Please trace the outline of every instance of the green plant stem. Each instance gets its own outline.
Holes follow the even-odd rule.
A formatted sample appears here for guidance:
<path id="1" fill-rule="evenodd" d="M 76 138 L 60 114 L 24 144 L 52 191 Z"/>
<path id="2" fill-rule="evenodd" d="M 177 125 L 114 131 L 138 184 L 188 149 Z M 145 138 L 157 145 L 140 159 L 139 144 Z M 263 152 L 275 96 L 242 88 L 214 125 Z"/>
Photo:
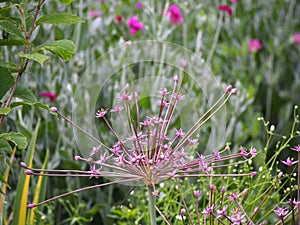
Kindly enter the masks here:
<path id="1" fill-rule="evenodd" d="M 156 216 L 155 201 L 155 197 L 153 195 L 153 191 L 154 191 L 153 187 L 149 186 L 148 187 L 149 206 L 150 219 L 150 223 L 151 225 L 155 225 L 157 224 L 156 221 Z"/>
<path id="2" fill-rule="evenodd" d="M 298 185 L 297 198 L 298 203 L 300 200 L 300 151 L 298 151 Z M 298 215 L 298 225 L 300 224 L 300 204 L 297 205 Z"/>
<path id="3" fill-rule="evenodd" d="M 11 90 L 9 95 L 2 107 L 4 108 L 8 108 L 10 105 L 14 94 L 23 74 L 25 71 L 28 65 L 29 60 L 27 59 L 23 60 L 22 59 L 19 65 L 18 75 L 17 75 L 15 83 Z M 30 40 L 33 32 L 36 27 L 35 24 L 39 13 L 41 8 L 45 1 L 46 0 L 39 0 L 39 1 L 36 7 L 32 22 L 31 26 L 28 32 L 24 31 L 25 32 L 26 44 L 25 44 L 23 53 L 26 54 L 29 52 L 29 49 L 31 45 Z M 0 115 L 0 126 L 1 128 L 5 115 Z"/>

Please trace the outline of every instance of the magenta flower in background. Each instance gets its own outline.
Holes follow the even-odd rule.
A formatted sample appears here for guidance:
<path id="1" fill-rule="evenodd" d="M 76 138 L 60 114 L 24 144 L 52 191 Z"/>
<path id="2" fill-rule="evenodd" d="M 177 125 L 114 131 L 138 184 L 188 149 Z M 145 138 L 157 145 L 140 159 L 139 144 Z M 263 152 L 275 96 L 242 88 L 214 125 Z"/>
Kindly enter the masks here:
<path id="1" fill-rule="evenodd" d="M 139 30 L 143 30 L 144 28 L 144 27 L 143 23 L 142 23 L 138 21 L 138 17 L 136 16 L 132 16 L 128 21 L 128 26 L 130 26 L 130 33 L 131 35 L 135 35 Z"/>
<path id="2" fill-rule="evenodd" d="M 116 18 L 116 22 L 119 24 L 123 22 L 123 17 L 119 15 L 117 15 Z"/>
<path id="3" fill-rule="evenodd" d="M 136 6 L 136 8 L 140 9 L 144 6 L 143 5 L 141 2 L 137 2 L 135 6 Z"/>
<path id="4" fill-rule="evenodd" d="M 183 18 L 181 14 L 180 9 L 174 4 L 172 4 L 169 9 L 168 11 L 169 17 L 170 15 L 170 20 L 171 24 L 179 24 L 183 23 Z"/>
<path id="5" fill-rule="evenodd" d="M 239 1 L 237 0 L 230 0 L 231 3 L 235 3 Z"/>
<path id="6" fill-rule="evenodd" d="M 300 33 L 296 32 L 295 32 L 293 36 L 293 43 L 298 44 L 300 44 Z"/>
<path id="7" fill-rule="evenodd" d="M 219 11 L 226 11 L 231 17 L 232 13 L 232 10 L 230 6 L 226 5 L 221 5 L 218 7 Z"/>
<path id="8" fill-rule="evenodd" d="M 91 10 L 89 13 L 89 17 L 91 18 L 95 17 L 99 17 L 101 15 L 101 11 L 99 10 Z"/>
<path id="9" fill-rule="evenodd" d="M 54 102 L 54 101 L 58 96 L 58 95 L 51 92 L 42 92 L 44 91 L 40 92 L 40 95 L 45 97 L 49 98 L 50 102 Z"/>
<path id="10" fill-rule="evenodd" d="M 248 48 L 250 52 L 255 52 L 259 51 L 262 47 L 262 46 L 259 40 L 257 39 L 253 39 L 249 41 L 249 48 Z"/>

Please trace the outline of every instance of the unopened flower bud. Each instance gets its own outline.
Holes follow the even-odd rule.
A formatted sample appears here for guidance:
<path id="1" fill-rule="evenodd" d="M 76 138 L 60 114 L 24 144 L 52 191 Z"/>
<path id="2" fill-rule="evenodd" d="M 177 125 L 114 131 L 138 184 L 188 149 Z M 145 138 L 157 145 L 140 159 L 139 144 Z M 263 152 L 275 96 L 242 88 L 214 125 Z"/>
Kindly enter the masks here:
<path id="1" fill-rule="evenodd" d="M 26 168 L 27 168 L 27 166 L 25 162 L 21 162 L 20 165 L 21 167 Z"/>
<path id="2" fill-rule="evenodd" d="M 52 107 L 51 106 L 50 111 L 55 112 L 59 111 L 58 110 L 56 107 Z"/>
<path id="3" fill-rule="evenodd" d="M 247 195 L 248 193 L 248 189 L 245 189 L 242 193 L 243 195 Z"/>
<path id="4" fill-rule="evenodd" d="M 224 194 L 226 191 L 226 187 L 223 186 L 221 189 L 221 192 Z"/>
<path id="5" fill-rule="evenodd" d="M 181 64 L 185 69 L 187 66 L 187 61 L 186 60 L 182 60 Z"/>
<path id="6" fill-rule="evenodd" d="M 212 185 L 210 185 L 210 189 L 212 192 L 216 191 L 216 186 Z"/>
<path id="7" fill-rule="evenodd" d="M 232 86 L 230 84 L 226 89 L 226 93 L 228 93 L 232 90 Z"/>
<path id="8" fill-rule="evenodd" d="M 176 84 L 178 81 L 178 76 L 179 75 L 175 74 L 173 79 Z"/>
<path id="9" fill-rule="evenodd" d="M 254 170 L 252 173 L 251 171 L 251 176 L 256 176 L 257 174 L 256 170 L 255 172 Z"/>
<path id="10" fill-rule="evenodd" d="M 76 161 L 81 159 L 81 157 L 77 155 L 76 154 L 75 159 Z"/>
<path id="11" fill-rule="evenodd" d="M 31 209 L 37 206 L 36 204 L 29 204 L 28 203 L 27 208 Z"/>
<path id="12" fill-rule="evenodd" d="M 279 179 L 283 177 L 283 172 L 279 172 L 277 176 Z"/>
<path id="13" fill-rule="evenodd" d="M 183 207 L 180 211 L 180 215 L 183 216 L 185 216 L 183 215 L 187 212 L 186 211 Z"/>
<path id="14" fill-rule="evenodd" d="M 34 173 L 30 170 L 26 170 L 23 172 L 27 175 L 32 175 Z"/>
<path id="15" fill-rule="evenodd" d="M 274 132 L 275 128 L 275 126 L 273 125 L 270 126 L 270 131 L 273 132 Z"/>
<path id="16" fill-rule="evenodd" d="M 198 199 L 199 199 L 201 192 L 200 190 L 195 190 L 193 193 L 195 198 Z"/>
<path id="17" fill-rule="evenodd" d="M 235 94 L 236 93 L 238 89 L 237 88 L 233 88 L 231 91 L 232 94 Z"/>

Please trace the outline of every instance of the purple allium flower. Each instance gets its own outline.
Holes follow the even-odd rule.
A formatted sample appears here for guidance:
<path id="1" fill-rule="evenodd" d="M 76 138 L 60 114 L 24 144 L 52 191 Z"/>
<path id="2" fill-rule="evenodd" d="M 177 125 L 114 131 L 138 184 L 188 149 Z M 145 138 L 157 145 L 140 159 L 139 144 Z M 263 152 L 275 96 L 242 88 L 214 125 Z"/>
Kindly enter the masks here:
<path id="1" fill-rule="evenodd" d="M 296 145 L 298 146 L 294 146 L 293 148 L 290 149 L 294 151 L 300 152 L 300 145 Z"/>
<path id="2" fill-rule="evenodd" d="M 295 164 L 298 163 L 298 160 L 294 161 L 291 160 L 289 156 L 285 161 L 281 160 L 282 163 L 290 167 Z"/>
<path id="3" fill-rule="evenodd" d="M 238 198 L 239 194 L 237 193 L 233 193 L 229 196 L 227 197 L 232 201 L 234 201 Z"/>
<path id="4" fill-rule="evenodd" d="M 283 207 L 281 207 L 277 206 L 276 210 L 273 210 L 275 214 L 276 214 L 278 218 L 283 219 L 289 212 L 289 210 L 287 208 Z"/>
<path id="5" fill-rule="evenodd" d="M 223 216 L 226 216 L 227 212 L 227 206 L 225 206 L 219 210 L 217 210 L 217 214 L 218 214 L 217 218 L 219 218 Z"/>
<path id="6" fill-rule="evenodd" d="M 102 110 L 98 110 L 96 113 L 96 118 L 102 118 L 107 114 L 108 110 L 106 110 L 100 109 Z"/>

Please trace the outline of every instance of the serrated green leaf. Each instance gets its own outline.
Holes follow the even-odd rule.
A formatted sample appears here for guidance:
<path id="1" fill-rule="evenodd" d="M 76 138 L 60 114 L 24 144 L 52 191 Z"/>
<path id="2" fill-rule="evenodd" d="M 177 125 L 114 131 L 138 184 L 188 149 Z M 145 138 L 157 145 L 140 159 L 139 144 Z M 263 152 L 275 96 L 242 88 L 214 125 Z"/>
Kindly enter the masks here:
<path id="1" fill-rule="evenodd" d="M 69 4 L 73 2 L 75 0 L 58 0 L 62 3 L 65 4 Z"/>
<path id="2" fill-rule="evenodd" d="M 4 151 L 9 153 L 13 150 L 12 149 L 10 145 L 7 141 L 3 140 L 0 140 L 0 150 L 3 151 L 4 149 Z"/>
<path id="3" fill-rule="evenodd" d="M 44 55 L 39 53 L 25 54 L 24 54 L 20 52 L 17 54 L 21 57 L 26 58 L 30 60 L 33 60 L 39 63 L 43 66 L 44 61 L 50 58 L 49 57 L 49 56 Z"/>
<path id="4" fill-rule="evenodd" d="M 3 67 L 0 67 L 0 99 L 4 98 L 3 97 L 9 89 L 13 86 L 15 82 L 13 77 L 8 69 Z"/>
<path id="5" fill-rule="evenodd" d="M 0 39 L 0 46 L 12 46 L 23 45 L 27 42 L 24 40 L 14 39 L 9 37 L 9 39 Z"/>
<path id="6" fill-rule="evenodd" d="M 0 108 L 0 115 L 6 115 L 10 113 L 11 109 L 12 108 Z"/>
<path id="7" fill-rule="evenodd" d="M 14 94 L 14 97 L 17 97 L 27 102 L 33 103 L 37 102 L 37 98 L 35 96 L 32 91 L 27 88 L 23 86 L 19 86 L 21 85 L 17 86 L 16 90 Z"/>
<path id="8" fill-rule="evenodd" d="M 49 51 L 63 59 L 65 61 L 67 61 L 73 58 L 75 49 L 75 46 L 73 42 L 69 40 L 63 39 L 64 40 L 60 40 L 44 44 L 36 47 L 34 51 L 38 51 L 43 50 Z"/>
<path id="9" fill-rule="evenodd" d="M 15 132 L 10 132 L 8 133 L 4 133 L 0 134 L 0 140 L 5 140 L 9 141 L 13 143 L 20 149 L 24 149 L 26 148 L 28 143 L 27 142 L 26 138 L 23 134 Z"/>
<path id="10" fill-rule="evenodd" d="M 0 20 L 0 28 L 11 34 L 19 37 L 20 39 L 25 40 L 23 35 L 19 29 L 18 29 L 16 25 L 11 22 L 7 20 Z"/>
<path id="11" fill-rule="evenodd" d="M 81 18 L 74 14 L 68 13 L 59 13 L 57 14 L 49 14 L 42 17 L 38 19 L 36 23 L 37 25 L 46 24 L 74 24 L 80 22 L 84 22 Z"/>

